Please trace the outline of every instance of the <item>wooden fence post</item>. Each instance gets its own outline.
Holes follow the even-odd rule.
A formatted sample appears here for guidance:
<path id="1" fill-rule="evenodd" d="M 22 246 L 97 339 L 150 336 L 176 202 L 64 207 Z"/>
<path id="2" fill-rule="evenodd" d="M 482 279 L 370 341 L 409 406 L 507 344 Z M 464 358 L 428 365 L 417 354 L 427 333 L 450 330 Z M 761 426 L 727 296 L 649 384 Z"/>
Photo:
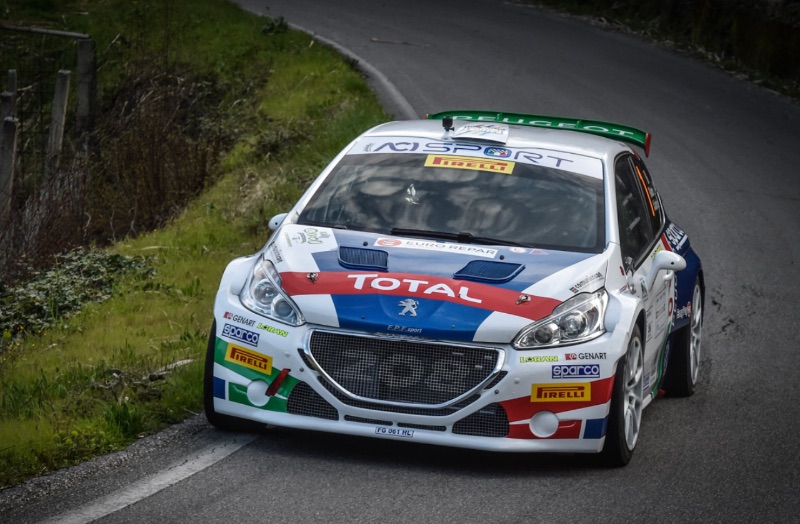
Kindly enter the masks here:
<path id="1" fill-rule="evenodd" d="M 69 90 L 69 80 L 72 72 L 66 70 L 60 70 L 58 73 L 53 103 L 52 116 L 46 159 L 45 174 L 45 180 L 57 169 L 62 145 Z"/>
<path id="2" fill-rule="evenodd" d="M 0 124 L 2 127 L 2 140 L 0 143 L 0 224 L 5 222 L 10 217 L 11 198 L 16 157 L 16 151 L 17 129 L 18 123 L 15 118 L 7 117 Z"/>
<path id="3" fill-rule="evenodd" d="M 13 117 L 15 114 L 15 98 L 12 93 L 7 91 L 3 91 L 0 95 L 0 122 L 2 122 L 5 118 L 9 117 Z"/>
<path id="4" fill-rule="evenodd" d="M 15 98 L 12 93 L 13 92 L 5 91 L 0 94 L 0 144 L 3 144 L 4 128 L 3 124 L 6 118 L 15 116 L 15 105 L 14 100 Z M 6 154 L 4 150 L 0 147 L 0 163 L 1 165 Z M 2 190 L 3 185 L 0 185 L 0 190 Z"/>
<path id="5" fill-rule="evenodd" d="M 16 109 L 17 87 L 17 71 L 14 69 L 8 71 L 8 75 L 7 90 L 11 95 L 12 112 L 11 116 L 16 116 Z"/>
<path id="6" fill-rule="evenodd" d="M 76 92 L 77 96 L 76 125 L 78 134 L 89 131 L 93 128 L 96 109 L 96 99 L 97 95 L 96 84 L 96 64 L 94 43 L 90 38 L 78 40 L 77 50 Z"/>

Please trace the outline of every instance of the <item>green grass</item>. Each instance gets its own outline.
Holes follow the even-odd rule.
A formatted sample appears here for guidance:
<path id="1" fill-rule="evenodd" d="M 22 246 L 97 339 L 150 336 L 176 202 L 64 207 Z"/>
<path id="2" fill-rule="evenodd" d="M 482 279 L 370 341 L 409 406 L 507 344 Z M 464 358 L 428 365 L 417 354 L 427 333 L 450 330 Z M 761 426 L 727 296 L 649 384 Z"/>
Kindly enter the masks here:
<path id="1" fill-rule="evenodd" d="M 386 118 L 359 74 L 337 54 L 303 34 L 282 30 L 268 20 L 247 14 L 222 0 L 184 1 L 172 0 L 165 2 L 75 2 L 71 5 L 93 13 L 70 29 L 103 35 L 98 41 L 137 31 L 154 33 L 137 45 L 165 48 L 164 29 L 181 23 L 169 42 L 168 58 L 189 66 L 194 73 L 216 76 L 231 86 L 224 101 L 236 115 L 236 141 L 218 161 L 216 181 L 162 229 L 114 244 L 108 253 L 143 258 L 153 271 L 126 272 L 115 281 L 112 296 L 103 302 L 87 304 L 41 332 L 9 341 L 0 359 L 0 486 L 7 486 L 127 445 L 135 438 L 160 429 L 202 410 L 202 370 L 213 302 L 222 271 L 231 259 L 257 251 L 269 236 L 267 221 L 275 214 L 287 210 L 334 154 L 358 133 Z M 125 27 L 122 22 L 146 5 L 166 7 L 160 13 L 171 20 L 145 27 Z M 163 373 L 170 364 L 189 360 L 187 364 Z"/>

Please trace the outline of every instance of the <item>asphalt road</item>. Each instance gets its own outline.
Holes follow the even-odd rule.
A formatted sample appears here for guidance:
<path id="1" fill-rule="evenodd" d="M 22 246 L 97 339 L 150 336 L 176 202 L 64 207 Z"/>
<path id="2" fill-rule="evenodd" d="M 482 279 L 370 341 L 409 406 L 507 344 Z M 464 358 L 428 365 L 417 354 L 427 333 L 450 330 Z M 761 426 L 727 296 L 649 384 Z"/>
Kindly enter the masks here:
<path id="1" fill-rule="evenodd" d="M 268 0 L 236 0 L 244 8 L 291 22 L 348 49 L 393 86 L 378 82 L 390 110 L 401 118 L 449 109 L 472 108 L 571 116 L 619 122 L 643 128 L 654 134 L 648 165 L 671 217 L 685 229 L 704 262 L 707 285 L 703 367 L 698 391 L 692 399 L 659 399 L 646 410 L 637 451 L 629 467 L 607 471 L 583 457 L 501 455 L 277 429 L 255 439 L 220 434 L 197 417 L 105 464 L 86 465 L 76 477 L 59 476 L 39 482 L 47 496 L 35 495 L 33 485 L 0 496 L 2 522 L 33 522 L 55 515 L 74 522 L 100 517 L 100 522 L 280 521 L 285 522 L 710 522 L 798 522 L 800 473 L 800 324 L 797 319 L 800 214 L 800 106 L 742 80 L 658 46 L 578 20 L 496 0 Z"/>

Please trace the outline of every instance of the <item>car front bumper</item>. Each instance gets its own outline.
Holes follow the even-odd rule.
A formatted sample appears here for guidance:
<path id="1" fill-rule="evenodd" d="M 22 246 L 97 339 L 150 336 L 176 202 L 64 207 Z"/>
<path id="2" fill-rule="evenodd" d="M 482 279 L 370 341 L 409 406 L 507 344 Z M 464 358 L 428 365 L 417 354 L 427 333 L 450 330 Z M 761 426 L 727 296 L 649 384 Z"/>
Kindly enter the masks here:
<path id="1" fill-rule="evenodd" d="M 600 452 L 604 443 L 617 362 L 624 353 L 628 334 L 619 328 L 580 345 L 521 352 L 508 345 L 452 343 L 378 334 L 366 334 L 308 324 L 293 328 L 259 316 L 242 307 L 237 295 L 221 288 L 215 305 L 216 331 L 213 372 L 214 410 L 219 413 L 279 426 L 484 450 L 516 452 Z M 454 361 L 434 362 L 401 353 L 404 345 L 433 344 L 437 350 L 451 348 L 454 355 L 487 350 L 498 355 L 483 374 L 443 401 L 428 394 L 415 395 L 414 387 L 440 392 L 454 387 Z M 379 345 L 380 350 L 349 350 L 351 360 L 334 368 L 311 346 L 312 333 L 324 333 Z M 374 381 L 373 395 L 365 392 L 363 381 Z"/>

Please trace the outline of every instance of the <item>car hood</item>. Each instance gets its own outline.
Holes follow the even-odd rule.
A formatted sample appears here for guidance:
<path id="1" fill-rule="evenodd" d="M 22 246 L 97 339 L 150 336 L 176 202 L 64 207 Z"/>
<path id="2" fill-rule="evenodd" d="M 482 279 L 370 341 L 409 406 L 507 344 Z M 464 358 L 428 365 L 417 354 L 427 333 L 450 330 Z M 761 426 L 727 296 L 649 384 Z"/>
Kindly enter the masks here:
<path id="1" fill-rule="evenodd" d="M 277 230 L 265 252 L 280 274 L 282 287 L 297 305 L 308 322 L 319 325 L 367 332 L 473 342 L 509 343 L 524 326 L 549 315 L 556 306 L 578 293 L 594 291 L 604 286 L 608 263 L 604 255 L 501 246 L 490 246 L 388 236 L 362 232 L 289 224 Z"/>

